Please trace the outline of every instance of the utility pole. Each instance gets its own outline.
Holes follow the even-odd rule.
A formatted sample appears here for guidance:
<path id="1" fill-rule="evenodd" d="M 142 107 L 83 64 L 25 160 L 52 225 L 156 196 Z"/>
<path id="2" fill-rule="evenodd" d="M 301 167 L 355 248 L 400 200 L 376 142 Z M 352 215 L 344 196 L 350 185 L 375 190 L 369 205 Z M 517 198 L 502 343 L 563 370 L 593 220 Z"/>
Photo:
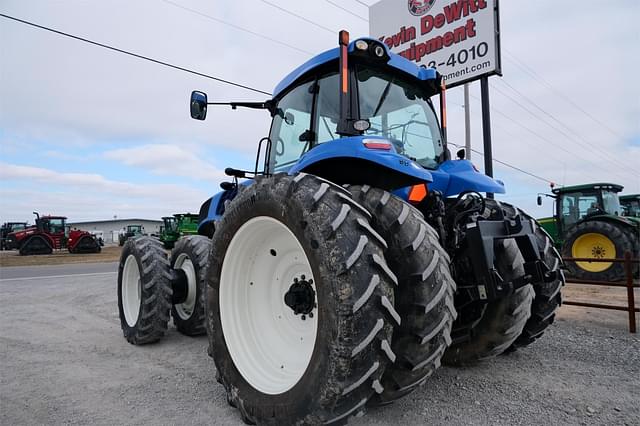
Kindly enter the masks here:
<path id="1" fill-rule="evenodd" d="M 482 120 L 484 153 L 484 158 L 485 174 L 490 177 L 493 177 L 492 150 L 491 132 L 490 109 L 489 92 L 488 77 L 485 75 L 480 78 L 481 88 Z M 487 198 L 493 198 L 493 193 L 487 193 Z"/>
<path id="2" fill-rule="evenodd" d="M 466 159 L 471 160 L 471 139 L 470 116 L 469 93 L 469 84 L 465 82 L 464 87 L 464 97 L 465 119 L 465 149 Z"/>

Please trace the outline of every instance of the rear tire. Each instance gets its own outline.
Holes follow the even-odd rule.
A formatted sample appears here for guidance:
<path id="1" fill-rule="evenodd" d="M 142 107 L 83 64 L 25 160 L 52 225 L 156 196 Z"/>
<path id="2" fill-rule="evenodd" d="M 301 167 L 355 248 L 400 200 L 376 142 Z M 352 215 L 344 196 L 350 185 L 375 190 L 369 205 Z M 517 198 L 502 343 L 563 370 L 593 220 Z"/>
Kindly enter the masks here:
<path id="1" fill-rule="evenodd" d="M 527 321 L 522 333 L 513 344 L 512 349 L 524 347 L 529 345 L 542 336 L 545 330 L 554 322 L 556 310 L 562 303 L 561 289 L 565 284 L 565 280 L 563 272 L 561 268 L 563 264 L 562 258 L 554 246 L 553 240 L 545 230 L 532 218 L 518 209 L 518 213 L 530 220 L 534 228 L 537 244 L 540 251 L 540 256 L 550 270 L 550 273 L 557 277 L 552 282 L 539 283 L 532 286 L 535 294 L 531 309 L 531 316 Z"/>
<path id="2" fill-rule="evenodd" d="M 595 219 L 580 223 L 568 232 L 562 251 L 564 257 L 622 258 L 627 250 L 636 256 L 638 252 L 638 237 L 634 228 L 605 221 Z M 566 265 L 570 275 L 577 279 L 608 281 L 621 281 L 625 279 L 624 263 L 618 262 L 604 263 L 600 262 L 596 263 L 566 261 Z M 589 236 L 594 236 L 593 242 L 589 241 Z"/>
<path id="3" fill-rule="evenodd" d="M 457 366 L 474 364 L 482 360 L 494 357 L 506 351 L 522 332 L 529 317 L 534 294 L 531 285 L 527 285 L 516 290 L 513 294 L 490 302 L 475 301 L 465 307 L 458 307 L 458 318 L 453 327 L 452 334 L 453 343 L 445 353 L 443 362 L 447 364 Z M 524 274 L 521 254 L 514 240 L 502 240 L 496 244 L 495 252 L 496 258 L 496 267 L 501 276 L 507 281 Z"/>
<path id="4" fill-rule="evenodd" d="M 127 240 L 122 250 L 118 272 L 118 308 L 123 333 L 128 342 L 137 345 L 147 344 L 159 341 L 166 334 L 172 297 L 170 269 L 166 253 L 159 242 L 151 237 L 145 236 Z"/>
<path id="5" fill-rule="evenodd" d="M 379 405 L 392 402 L 412 392 L 428 378 L 440 365 L 441 358 L 451 341 L 450 336 L 452 324 L 457 315 L 454 306 L 454 294 L 456 287 L 449 270 L 449 257 L 439 243 L 436 231 L 424 221 L 422 214 L 413 207 L 386 191 L 365 185 L 349 187 L 356 201 L 362 204 L 373 216 L 372 225 L 388 243 L 389 247 L 385 254 L 390 267 L 398 277 L 398 287 L 396 291 L 396 309 L 400 312 L 401 326 L 395 327 L 391 348 L 397 357 L 394 363 L 387 368 L 381 382 L 384 388 L 383 392 L 374 396 L 369 403 Z"/>
<path id="6" fill-rule="evenodd" d="M 256 180 L 229 204 L 213 236 L 207 284 L 207 328 L 212 355 L 230 404 L 238 409 L 244 421 L 251 424 L 344 424 L 350 416 L 363 414 L 368 400 L 376 390 L 382 391 L 381 377 L 390 358 L 391 323 L 398 315 L 393 306 L 393 286 L 397 281 L 385 262 L 383 252 L 385 244 L 369 225 L 370 215 L 342 188 L 312 175 L 302 173 L 294 177 L 281 174 Z M 293 304 L 292 292 L 296 283 L 302 291 Z M 294 308 L 306 311 L 306 318 L 295 314 Z"/>
<path id="7" fill-rule="evenodd" d="M 171 255 L 170 265 L 173 270 L 180 269 L 184 271 L 187 279 L 187 299 L 182 303 L 173 305 L 171 312 L 175 326 L 180 333 L 190 336 L 196 336 L 206 334 L 205 319 L 205 304 L 206 272 L 211 244 L 211 240 L 205 237 L 195 235 L 180 238 L 176 243 Z"/>

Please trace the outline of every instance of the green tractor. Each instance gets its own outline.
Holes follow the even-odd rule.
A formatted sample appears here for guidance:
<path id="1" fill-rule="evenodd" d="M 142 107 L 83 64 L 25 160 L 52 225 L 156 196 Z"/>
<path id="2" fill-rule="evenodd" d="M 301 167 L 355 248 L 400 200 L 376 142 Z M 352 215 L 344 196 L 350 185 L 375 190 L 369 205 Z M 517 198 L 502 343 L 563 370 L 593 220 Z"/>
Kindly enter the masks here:
<path id="1" fill-rule="evenodd" d="M 124 246 L 125 242 L 130 238 L 133 238 L 144 235 L 144 225 L 128 225 L 120 231 L 119 236 L 119 246 Z"/>
<path id="2" fill-rule="evenodd" d="M 624 216 L 631 217 L 640 218 L 640 194 L 634 194 L 630 195 L 620 196 L 619 200 L 624 212 Z"/>
<path id="3" fill-rule="evenodd" d="M 554 216 L 540 219 L 539 223 L 552 237 L 565 258 L 592 258 L 596 259 L 621 258 L 626 251 L 630 251 L 634 257 L 638 255 L 639 243 L 640 218 L 625 216 L 617 194 L 624 188 L 620 185 L 608 183 L 596 183 L 551 189 L 553 194 L 543 194 L 555 199 Z M 626 277 L 623 263 L 605 262 L 588 262 L 565 262 L 571 276 L 579 279 L 613 281 L 620 281 Z M 538 205 L 542 205 L 542 196 L 538 195 Z"/>
<path id="4" fill-rule="evenodd" d="M 198 228 L 198 220 L 199 216 L 196 214 L 187 213 L 185 214 L 174 214 L 173 216 L 163 217 L 163 224 L 161 227 L 159 238 L 163 245 L 167 249 L 172 249 L 179 238 L 185 235 L 196 235 Z"/>

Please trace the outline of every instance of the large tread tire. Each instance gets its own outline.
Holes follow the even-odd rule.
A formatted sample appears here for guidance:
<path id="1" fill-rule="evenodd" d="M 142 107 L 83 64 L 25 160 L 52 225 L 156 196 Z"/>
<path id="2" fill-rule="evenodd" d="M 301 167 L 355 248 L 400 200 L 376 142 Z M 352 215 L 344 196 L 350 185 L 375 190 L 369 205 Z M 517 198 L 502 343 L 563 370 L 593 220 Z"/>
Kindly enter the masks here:
<path id="1" fill-rule="evenodd" d="M 206 273 L 211 245 L 211 240 L 206 237 L 197 235 L 181 237 L 176 243 L 171 255 L 170 265 L 172 269 L 176 269 L 176 264 L 186 270 L 192 268 L 195 280 L 195 298 L 193 307 L 181 305 L 173 305 L 171 312 L 175 326 L 180 333 L 189 336 L 197 336 L 206 334 L 205 319 L 205 307 Z M 186 263 L 187 258 L 189 262 Z"/>
<path id="2" fill-rule="evenodd" d="M 158 341 L 166 335 L 172 301 L 172 294 L 170 270 L 166 252 L 158 241 L 150 237 L 144 236 L 127 240 L 122 250 L 118 271 L 118 309 L 123 333 L 128 342 L 137 345 L 147 344 Z M 135 260 L 139 274 L 140 303 L 136 322 L 131 326 L 127 321 L 123 307 L 123 287 L 125 263 L 130 256 Z"/>
<path id="3" fill-rule="evenodd" d="M 382 405 L 398 399 L 410 393 L 423 383 L 440 365 L 441 358 L 451 341 L 450 337 L 451 327 L 457 315 L 454 304 L 455 283 L 450 274 L 449 257 L 439 242 L 437 233 L 424 219 L 421 213 L 404 201 L 386 191 L 365 185 L 349 187 L 355 199 L 373 215 L 372 226 L 388 242 L 388 250 L 384 253 L 388 263 L 398 278 L 398 287 L 396 291 L 396 307 L 401 317 L 401 326 L 395 327 L 391 347 L 396 356 L 395 362 L 387 368 L 381 382 L 385 391 L 375 395 L 370 404 Z"/>
<path id="4" fill-rule="evenodd" d="M 470 303 L 459 291 L 456 298 L 457 319 L 453 326 L 452 334 L 452 344 L 443 357 L 443 363 L 456 366 L 475 364 L 480 361 L 497 356 L 509 349 L 514 341 L 521 335 L 527 321 L 531 315 L 531 308 L 535 292 L 530 284 L 518 289 L 508 296 L 492 301 L 474 301 Z M 497 242 L 495 246 L 495 267 L 506 282 L 524 275 L 524 260 L 514 239 L 506 239 Z M 510 206 L 491 199 L 485 199 L 486 206 L 481 216 L 487 219 L 496 218 L 513 218 L 518 212 Z M 464 251 L 460 256 L 465 257 Z M 473 250 L 468 247 L 464 250 Z"/>
<path id="5" fill-rule="evenodd" d="M 23 256 L 28 255 L 47 255 L 52 254 L 53 248 L 49 242 L 41 235 L 32 235 L 22 244 L 19 250 L 19 254 Z"/>
<path id="6" fill-rule="evenodd" d="M 588 233 L 600 234 L 612 241 L 615 247 L 615 253 L 608 253 L 604 254 L 604 258 L 622 258 L 627 250 L 634 256 L 638 256 L 639 244 L 637 230 L 630 226 L 625 226 L 612 222 L 594 219 L 580 223 L 569 231 L 564 243 L 562 250 L 563 257 L 575 257 L 572 253 L 572 248 L 577 239 L 581 236 Z M 566 266 L 571 277 L 578 279 L 606 281 L 623 281 L 626 277 L 624 263 L 620 262 L 613 262 L 610 267 L 603 271 L 599 272 L 594 272 L 588 271 L 582 268 L 575 262 L 567 261 Z"/>
<path id="7" fill-rule="evenodd" d="M 560 255 L 554 246 L 551 236 L 539 225 L 535 219 L 518 209 L 518 213 L 525 218 L 529 219 L 535 231 L 536 240 L 540 253 L 541 260 L 543 260 L 549 269 L 550 274 L 555 276 L 555 279 L 549 282 L 538 283 L 533 285 L 535 296 L 531 308 L 531 316 L 527 321 L 522 333 L 513 344 L 512 349 L 528 346 L 542 336 L 545 330 L 554 322 L 556 310 L 561 306 L 562 302 L 561 290 L 565 283 L 565 278 L 562 270 L 563 262 Z M 505 202 L 502 206 L 508 206 Z"/>
<path id="8" fill-rule="evenodd" d="M 345 424 L 350 416 L 364 414 L 366 404 L 374 392 L 382 390 L 381 378 L 387 365 L 395 356 L 390 347 L 393 324 L 400 317 L 394 308 L 393 287 L 398 282 L 384 260 L 385 241 L 370 227 L 370 214 L 352 198 L 347 190 L 315 176 L 302 173 L 294 177 L 281 174 L 259 179 L 236 197 L 228 206 L 213 236 L 207 283 L 207 329 L 210 343 L 209 350 L 216 364 L 219 382 L 225 387 L 229 404 L 238 409 L 243 420 L 249 424 Z M 294 235 L 304 250 L 316 280 L 318 330 L 310 361 L 302 376 L 289 390 L 274 395 L 261 392 L 254 387 L 239 373 L 229 352 L 220 317 L 219 295 L 222 268 L 227 250 L 235 234 L 243 224 L 257 217 L 271 217 L 284 224 Z"/>

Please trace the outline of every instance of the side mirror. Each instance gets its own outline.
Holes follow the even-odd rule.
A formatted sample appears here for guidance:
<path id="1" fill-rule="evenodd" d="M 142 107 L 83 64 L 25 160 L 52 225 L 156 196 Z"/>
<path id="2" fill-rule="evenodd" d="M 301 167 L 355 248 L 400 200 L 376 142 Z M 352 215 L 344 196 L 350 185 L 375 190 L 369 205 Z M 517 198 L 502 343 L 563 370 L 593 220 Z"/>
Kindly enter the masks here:
<path id="1" fill-rule="evenodd" d="M 207 112 L 207 97 L 206 93 L 198 91 L 193 91 L 191 95 L 190 106 L 190 113 L 192 118 L 198 120 L 205 120 Z"/>
<path id="2" fill-rule="evenodd" d="M 542 204 L 542 196 L 538 195 L 537 198 L 537 204 L 538 206 L 542 206 L 543 202 Z"/>
<path id="3" fill-rule="evenodd" d="M 459 149 L 456 154 L 458 159 L 461 160 L 465 159 L 466 154 L 465 149 Z"/>

